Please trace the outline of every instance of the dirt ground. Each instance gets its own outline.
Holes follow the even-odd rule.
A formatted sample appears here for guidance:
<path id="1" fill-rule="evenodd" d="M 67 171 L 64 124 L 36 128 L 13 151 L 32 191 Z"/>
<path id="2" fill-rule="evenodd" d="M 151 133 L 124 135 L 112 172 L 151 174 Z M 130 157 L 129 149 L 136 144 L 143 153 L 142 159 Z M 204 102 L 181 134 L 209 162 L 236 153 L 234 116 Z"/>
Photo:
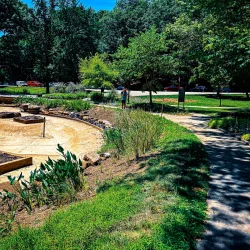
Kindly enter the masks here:
<path id="1" fill-rule="evenodd" d="M 46 116 L 46 129 L 45 138 L 42 137 L 43 125 L 42 123 L 34 124 L 23 124 L 15 122 L 11 119 L 0 119 L 0 150 L 7 153 L 13 153 L 22 156 L 29 156 L 33 157 L 33 165 L 25 168 L 7 173 L 0 176 L 0 183 L 7 181 L 7 175 L 17 176 L 22 172 L 24 176 L 29 175 L 30 171 L 40 166 L 40 162 L 45 162 L 49 155 L 53 159 L 60 157 L 56 149 L 59 143 L 65 150 L 69 150 L 77 155 L 78 158 L 82 158 L 86 153 L 97 152 L 101 147 L 103 143 L 103 137 L 102 132 L 91 126 L 80 122 L 62 118 Z M 5 111 L 14 112 L 19 111 L 19 108 L 5 107 L 0 107 L 0 113 Z M 22 116 L 31 115 L 26 113 L 22 113 Z"/>

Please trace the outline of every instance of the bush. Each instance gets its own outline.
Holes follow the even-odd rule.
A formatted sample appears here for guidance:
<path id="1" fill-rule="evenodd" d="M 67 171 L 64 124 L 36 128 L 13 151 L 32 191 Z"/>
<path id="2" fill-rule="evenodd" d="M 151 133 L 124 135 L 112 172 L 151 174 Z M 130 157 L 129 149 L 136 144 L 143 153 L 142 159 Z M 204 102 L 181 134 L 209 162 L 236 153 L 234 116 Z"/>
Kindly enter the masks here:
<path id="1" fill-rule="evenodd" d="M 95 92 L 91 93 L 91 96 L 90 97 L 93 102 L 102 102 L 103 100 L 103 95 L 99 92 Z"/>
<path id="2" fill-rule="evenodd" d="M 250 131 L 250 119 L 246 118 L 230 117 L 226 117 L 222 118 L 215 118 L 211 120 L 208 122 L 208 126 L 212 128 L 219 128 L 227 130 L 233 132 L 238 132 L 243 133 L 249 131 Z"/>
<path id="3" fill-rule="evenodd" d="M 250 134 L 244 134 L 241 138 L 244 140 L 249 141 L 250 143 Z"/>
<path id="4" fill-rule="evenodd" d="M 105 101 L 108 102 L 113 102 L 118 101 L 119 97 L 118 99 L 118 91 L 117 93 L 116 89 L 112 88 L 114 89 L 111 89 L 111 92 L 110 90 L 108 94 L 105 98 Z"/>
<path id="5" fill-rule="evenodd" d="M 118 154 L 129 154 L 133 153 L 137 159 L 141 154 L 144 154 L 155 146 L 161 135 L 164 129 L 165 119 L 151 114 L 141 110 L 134 110 L 130 111 L 124 110 L 126 111 L 120 111 L 116 118 L 116 128 L 105 132 L 106 138 L 106 143 L 115 145 Z"/>
<path id="6" fill-rule="evenodd" d="M 50 108 L 54 108 L 61 107 L 65 109 L 70 111 L 74 111 L 79 112 L 83 110 L 88 110 L 90 107 L 91 106 L 89 102 L 80 100 L 72 100 L 68 101 L 60 100 L 52 100 L 45 98 L 26 98 L 18 97 L 20 98 L 16 98 L 14 102 L 18 104 L 27 103 L 43 106 L 48 109 Z"/>
<path id="7" fill-rule="evenodd" d="M 83 92 L 79 92 L 74 94 L 72 93 L 58 93 L 50 94 L 42 95 L 45 97 L 49 99 L 56 99 L 73 100 L 82 99 L 87 97 L 87 93 Z"/>

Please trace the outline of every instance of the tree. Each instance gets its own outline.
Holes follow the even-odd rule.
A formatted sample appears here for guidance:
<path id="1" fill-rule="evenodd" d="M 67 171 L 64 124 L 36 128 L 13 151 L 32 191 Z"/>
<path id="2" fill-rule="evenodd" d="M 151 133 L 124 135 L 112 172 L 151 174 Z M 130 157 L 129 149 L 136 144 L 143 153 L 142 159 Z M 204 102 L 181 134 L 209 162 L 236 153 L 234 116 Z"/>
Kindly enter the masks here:
<path id="1" fill-rule="evenodd" d="M 89 86 L 97 88 L 103 87 L 107 88 L 111 88 L 112 86 L 112 82 L 116 80 L 118 76 L 118 72 L 114 69 L 113 69 L 111 64 L 107 59 L 107 54 L 103 54 L 101 55 L 97 53 L 95 56 L 89 58 L 81 59 L 80 62 L 79 71 L 81 75 L 82 80 L 82 84 L 85 86 Z"/>
<path id="2" fill-rule="evenodd" d="M 150 97 L 150 104 L 152 104 L 152 91 L 156 92 L 159 88 L 159 85 L 157 83 L 157 79 L 161 73 L 167 73 L 171 71 L 171 63 L 173 62 L 173 58 L 171 56 L 168 52 L 168 47 L 165 38 L 164 34 L 157 33 L 156 28 L 154 27 L 144 33 L 142 33 L 136 37 L 131 39 L 129 43 L 127 48 L 121 46 L 115 56 L 117 61 L 116 64 L 121 66 L 123 76 L 128 77 L 126 78 L 134 77 L 137 79 L 143 79 L 143 90 L 149 91 Z"/>

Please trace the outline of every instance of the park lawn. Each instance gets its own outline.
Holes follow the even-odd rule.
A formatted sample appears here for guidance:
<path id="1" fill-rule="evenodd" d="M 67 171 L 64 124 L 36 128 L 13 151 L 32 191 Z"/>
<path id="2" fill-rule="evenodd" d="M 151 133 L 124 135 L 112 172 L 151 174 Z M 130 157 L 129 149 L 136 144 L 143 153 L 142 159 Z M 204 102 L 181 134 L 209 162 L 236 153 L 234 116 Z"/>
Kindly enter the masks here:
<path id="1" fill-rule="evenodd" d="M 44 87 L 29 87 L 21 86 L 23 87 L 13 86 L 8 86 L 10 87 L 0 88 L 0 94 L 20 95 L 25 94 L 37 95 L 41 95 L 46 93 L 46 88 Z"/>
<path id="2" fill-rule="evenodd" d="M 205 107 L 215 107 L 213 108 L 219 107 L 220 102 L 218 98 L 213 94 L 209 94 L 211 95 L 186 95 L 185 101 L 185 105 L 186 107 L 190 106 Z M 226 107 L 245 108 L 250 108 L 250 100 L 247 100 L 245 95 L 222 94 L 222 107 Z M 177 100 L 178 96 L 177 95 L 163 96 L 159 96 L 153 95 L 153 102 L 157 102 L 161 103 L 163 102 L 168 105 L 173 105 L 177 106 L 178 104 Z M 140 97 L 132 98 L 134 100 L 139 100 L 143 102 L 149 102 L 149 96 L 144 96 Z"/>
<path id="3" fill-rule="evenodd" d="M 0 241 L 0 250 L 18 249 L 20 250 L 57 249 L 140 249 L 161 249 L 186 250 L 195 248 L 197 238 L 201 237 L 204 227 L 203 223 L 206 218 L 206 197 L 208 189 L 209 167 L 207 156 L 203 146 L 196 136 L 184 128 L 167 120 L 164 134 L 157 148 L 157 153 L 147 160 L 142 160 L 140 166 L 144 171 L 110 181 L 99 187 L 97 195 L 90 200 L 73 204 L 56 212 L 40 228 L 21 228 L 16 232 Z"/>

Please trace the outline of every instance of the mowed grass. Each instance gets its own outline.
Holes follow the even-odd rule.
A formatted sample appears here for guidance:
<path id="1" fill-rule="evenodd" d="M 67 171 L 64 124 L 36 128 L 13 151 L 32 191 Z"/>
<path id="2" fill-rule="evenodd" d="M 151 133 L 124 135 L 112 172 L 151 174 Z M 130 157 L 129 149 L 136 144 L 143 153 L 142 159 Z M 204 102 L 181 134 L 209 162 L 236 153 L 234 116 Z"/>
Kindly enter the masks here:
<path id="1" fill-rule="evenodd" d="M 96 196 L 90 200 L 71 205 L 67 208 L 58 211 L 53 215 L 40 228 L 24 228 L 20 229 L 12 235 L 0 241 L 0 249 L 38 250 L 45 249 L 133 249 L 167 249 L 180 250 L 195 249 L 196 239 L 201 237 L 204 228 L 202 223 L 206 218 L 206 196 L 208 188 L 208 165 L 207 156 L 203 146 L 196 136 L 186 129 L 168 121 L 163 136 L 158 144 L 159 153 L 141 159 L 140 167 L 145 171 L 141 173 L 133 174 L 111 181 L 107 181 L 104 185 L 100 186 Z"/>
<path id="2" fill-rule="evenodd" d="M 216 95 L 212 94 L 208 95 L 186 95 L 185 100 L 185 106 L 189 106 L 206 107 L 210 108 L 212 107 L 216 108 L 219 107 L 220 103 L 219 99 Z M 243 108 L 250 108 L 250 100 L 247 100 L 246 96 L 242 94 L 243 95 L 237 95 L 223 94 L 222 97 L 222 107 Z M 162 102 L 168 105 L 178 105 L 177 98 L 178 100 L 178 95 L 160 96 L 153 95 L 153 102 L 157 102 L 162 103 Z M 138 97 L 134 98 L 143 102 L 149 102 L 149 97 L 147 96 L 143 96 L 142 97 Z"/>
<path id="3" fill-rule="evenodd" d="M 25 86 L 20 87 L 16 86 L 8 86 L 10 87 L 0 88 L 0 94 L 20 95 L 25 94 L 37 95 L 41 95 L 46 93 L 46 88 L 44 87 L 23 87 Z"/>

